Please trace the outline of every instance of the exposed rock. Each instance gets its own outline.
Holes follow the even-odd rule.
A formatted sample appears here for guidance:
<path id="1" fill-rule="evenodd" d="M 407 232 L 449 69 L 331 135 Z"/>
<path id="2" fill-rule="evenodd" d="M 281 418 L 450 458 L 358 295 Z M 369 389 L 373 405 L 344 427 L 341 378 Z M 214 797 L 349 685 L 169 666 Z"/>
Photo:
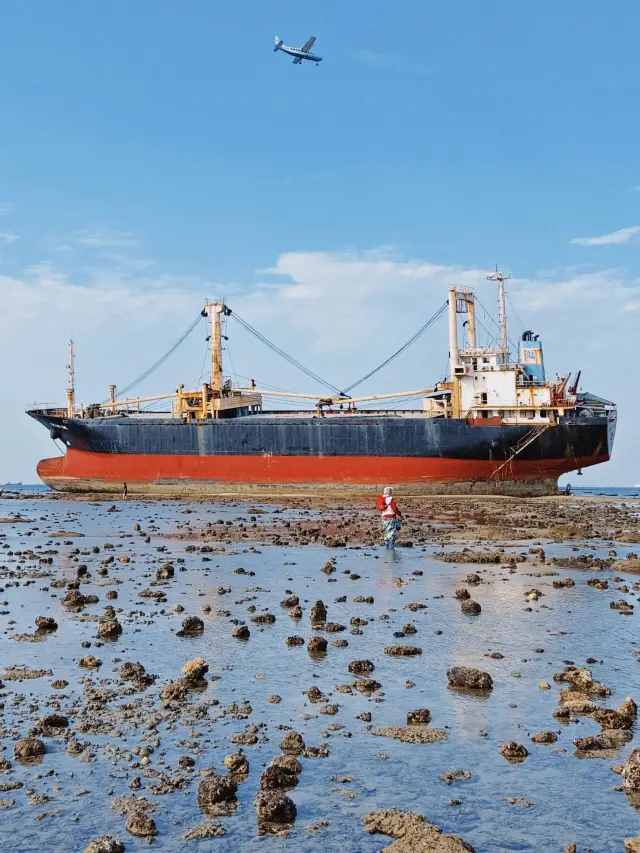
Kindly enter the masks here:
<path id="1" fill-rule="evenodd" d="M 44 755 L 46 750 L 45 744 L 39 739 L 31 737 L 27 737 L 17 741 L 14 745 L 14 759 L 23 761 Z"/>
<path id="2" fill-rule="evenodd" d="M 242 752 L 229 754 L 225 757 L 224 762 L 225 765 L 231 774 L 238 776 L 244 776 L 248 774 L 249 770 L 249 764 L 247 758 Z"/>
<path id="3" fill-rule="evenodd" d="M 127 795 L 114 798 L 111 802 L 111 807 L 121 815 L 136 813 L 143 814 L 147 814 L 157 812 L 158 808 L 157 804 L 153 801 L 144 797 L 133 795 Z"/>
<path id="4" fill-rule="evenodd" d="M 298 784 L 298 776 L 288 768 L 283 766 L 272 764 L 265 768 L 260 777 L 260 786 L 262 790 L 283 789 L 290 789 L 294 787 Z"/>
<path id="5" fill-rule="evenodd" d="M 232 637 L 244 640 L 249 639 L 250 635 L 250 629 L 245 625 L 238 625 L 233 628 L 232 633 Z"/>
<path id="6" fill-rule="evenodd" d="M 321 654 L 326 652 L 328 644 L 326 638 L 318 636 L 314 636 L 308 641 L 307 645 L 307 649 L 308 653 L 313 654 Z"/>
<path id="7" fill-rule="evenodd" d="M 623 611 L 633 611 L 634 606 L 628 602 L 624 600 L 617 601 L 612 601 L 609 605 L 611 609 L 615 609 Z"/>
<path id="8" fill-rule="evenodd" d="M 324 697 L 321 691 L 317 686 L 318 685 L 314 685 L 305 692 L 309 700 L 313 703 L 323 701 Z"/>
<path id="9" fill-rule="evenodd" d="M 166 563 L 166 564 L 160 567 L 156 571 L 156 580 L 167 580 L 173 578 L 175 574 L 174 566 L 170 563 Z"/>
<path id="10" fill-rule="evenodd" d="M 445 730 L 421 725 L 410 725 L 406 726 L 386 727 L 374 730 L 372 734 L 376 736 L 387 737 L 400 740 L 405 743 L 424 744 L 430 744 L 447 740 L 448 736 Z"/>
<path id="11" fill-rule="evenodd" d="M 389 853 L 474 853 L 474 848 L 462 839 L 456 836 L 442 834 L 440 828 L 428 822 L 422 815 L 394 810 L 380 810 L 366 815 L 363 819 L 364 830 L 370 834 L 379 833 L 398 840 L 385 849 Z"/>
<path id="12" fill-rule="evenodd" d="M 455 688 L 482 690 L 491 690 L 493 687 L 493 682 L 489 673 L 474 668 L 454 666 L 447 671 L 447 676 L 450 687 Z"/>
<path id="13" fill-rule="evenodd" d="M 615 729 L 611 730 L 606 730 L 594 736 L 590 736 L 574 739 L 574 744 L 579 752 L 587 752 L 609 750 L 614 750 L 619 748 L 632 739 L 632 733 L 627 729 Z"/>
<path id="14" fill-rule="evenodd" d="M 70 589 L 62 600 L 63 606 L 70 608 L 81 608 L 87 603 L 84 595 L 78 589 Z"/>
<path id="15" fill-rule="evenodd" d="M 155 682 L 157 676 L 146 673 L 144 666 L 138 662 L 126 662 L 120 668 L 120 677 L 125 681 L 129 681 L 138 689 L 144 689 Z"/>
<path id="16" fill-rule="evenodd" d="M 624 766 L 621 774 L 624 781 L 624 786 L 626 791 L 635 792 L 640 792 L 640 748 L 634 748 L 630 754 Z"/>
<path id="17" fill-rule="evenodd" d="M 53 713 L 40 718 L 37 722 L 35 729 L 38 734 L 45 736 L 55 736 L 61 734 L 69 725 L 69 721 L 67 717 L 57 713 Z"/>
<path id="18" fill-rule="evenodd" d="M 311 609 L 310 618 L 312 623 L 321 623 L 326 621 L 327 617 L 327 610 L 325 604 L 321 600 L 317 600 Z"/>
<path id="19" fill-rule="evenodd" d="M 634 723 L 633 718 L 614 710 L 603 708 L 596 708 L 594 712 L 594 717 L 603 730 L 627 729 L 631 729 Z"/>
<path id="20" fill-rule="evenodd" d="M 305 746 L 304 740 L 300 734 L 294 731 L 289 731 L 280 742 L 280 747 L 283 752 L 294 755 L 298 755 L 304 750 Z"/>
<path id="21" fill-rule="evenodd" d="M 129 815 L 125 824 L 125 829 L 133 836 L 141 838 L 150 838 L 158 834 L 155 822 L 151 817 L 141 812 L 134 812 Z"/>
<path id="22" fill-rule="evenodd" d="M 523 761 L 529 754 L 527 749 L 523 745 L 512 742 L 505 742 L 500 747 L 500 754 L 509 761 L 518 762 Z"/>
<path id="23" fill-rule="evenodd" d="M 289 595 L 281 600 L 280 605 L 281 607 L 290 609 L 299 605 L 299 597 L 295 595 Z"/>
<path id="24" fill-rule="evenodd" d="M 369 694 L 378 690 L 383 686 L 379 682 L 374 679 L 360 679 L 354 683 L 355 688 L 361 693 L 365 694 Z"/>
<path id="25" fill-rule="evenodd" d="M 408 712 L 407 715 L 407 725 L 428 725 L 431 720 L 431 714 L 429 709 L 424 708 Z"/>
<path id="26" fill-rule="evenodd" d="M 38 616 L 35 621 L 36 627 L 39 631 L 48 632 L 54 631 L 58 629 L 58 623 L 52 617 Z"/>
<path id="27" fill-rule="evenodd" d="M 294 755 L 281 755 L 274 758 L 270 765 L 282 767 L 295 774 L 300 774 L 303 769 L 302 765 Z"/>
<path id="28" fill-rule="evenodd" d="M 637 718 L 637 707 L 632 698 L 628 697 L 617 711 L 604 708 L 596 708 L 594 712 L 594 717 L 602 729 L 631 729 Z"/>
<path id="29" fill-rule="evenodd" d="M 52 670 L 41 669 L 39 670 L 32 670 L 22 666 L 7 666 L 4 672 L 1 673 L 0 677 L 6 681 L 15 681 L 30 680 L 52 675 Z"/>
<path id="30" fill-rule="evenodd" d="M 471 599 L 467 599 L 462 601 L 461 606 L 461 612 L 471 614 L 476 614 L 480 613 L 482 609 L 479 603 Z"/>
<path id="31" fill-rule="evenodd" d="M 440 779 L 449 785 L 453 784 L 456 781 L 465 781 L 471 779 L 472 775 L 469 771 L 462 769 L 454 769 L 454 770 L 441 774 L 440 775 Z"/>
<path id="32" fill-rule="evenodd" d="M 200 634 L 204 631 L 204 622 L 200 617 L 194 616 L 187 616 L 182 623 L 182 629 L 178 634 L 182 636 L 192 636 Z"/>
<path id="33" fill-rule="evenodd" d="M 592 714 L 596 711 L 598 706 L 593 702 L 585 698 L 581 699 L 568 699 L 561 697 L 563 700 L 563 707 L 566 711 L 575 716 L 586 715 Z"/>
<path id="34" fill-rule="evenodd" d="M 524 562 L 525 558 L 521 555 L 509 553 L 498 550 L 492 550 L 474 551 L 466 548 L 462 551 L 456 552 L 436 553 L 432 555 L 434 559 L 449 563 L 484 564 L 496 564 L 500 563 L 507 564 L 520 562 Z M 478 575 L 468 575 L 467 582 L 472 584 L 482 582 Z M 470 581 L 469 578 L 475 578 Z"/>
<path id="35" fill-rule="evenodd" d="M 115 837 L 105 835 L 97 839 L 91 841 L 85 851 L 85 853 L 125 853 L 125 845 L 121 840 Z"/>
<path id="36" fill-rule="evenodd" d="M 414 646 L 399 644 L 400 645 L 389 646 L 384 648 L 385 654 L 391 656 L 414 656 L 422 654 L 422 649 Z"/>
<path id="37" fill-rule="evenodd" d="M 101 638 L 110 639 L 116 639 L 122 632 L 122 625 L 115 619 L 105 619 L 100 622 L 98 628 L 98 634 Z"/>
<path id="38" fill-rule="evenodd" d="M 577 668 L 572 666 L 568 666 L 560 673 L 556 673 L 553 677 L 556 682 L 561 682 L 568 683 L 580 691 L 591 695 L 602 696 L 606 696 L 610 695 L 610 690 L 603 685 L 593 680 L 591 669 L 583 668 Z"/>
<path id="39" fill-rule="evenodd" d="M 196 840 L 208 838 L 215 838 L 224 836 L 225 832 L 223 827 L 215 821 L 208 821 L 197 825 L 186 831 L 182 837 L 184 841 L 192 840 Z"/>
<path id="40" fill-rule="evenodd" d="M 276 623 L 276 616 L 268 612 L 264 612 L 256 614 L 251 617 L 251 621 L 256 624 L 267 625 Z"/>
<path id="41" fill-rule="evenodd" d="M 278 791 L 267 790 L 258 792 L 255 799 L 257 813 L 258 823 L 266 828 L 270 825 L 276 824 L 281 828 L 288 826 L 292 826 L 295 821 L 297 814 L 297 810 L 294 803 L 290 798 Z"/>
<path id="42" fill-rule="evenodd" d="M 455 593 L 455 597 L 459 600 L 465 600 L 470 599 L 470 593 L 465 587 L 456 589 Z"/>
<path id="43" fill-rule="evenodd" d="M 531 737 L 531 742 L 538 744 L 552 744 L 557 741 L 557 737 L 556 733 L 550 730 L 544 730 L 536 734 Z"/>
<path id="44" fill-rule="evenodd" d="M 197 658 L 185 664 L 182 671 L 185 677 L 185 680 L 189 682 L 196 682 L 201 681 L 209 670 L 208 664 L 201 658 Z"/>
<path id="45" fill-rule="evenodd" d="M 187 686 L 183 680 L 170 681 L 162 690 L 160 694 L 160 699 L 163 703 L 180 702 L 184 700 L 187 694 Z"/>
<path id="46" fill-rule="evenodd" d="M 231 775 L 223 776 L 212 775 L 204 778 L 200 783 L 198 789 L 198 804 L 200 808 L 205 814 L 209 814 L 213 812 L 220 812 L 215 807 L 220 804 L 227 804 L 236 802 L 237 782 Z"/>
<path id="47" fill-rule="evenodd" d="M 102 665 L 102 661 L 91 655 L 80 658 L 78 665 L 83 668 L 92 669 L 97 669 Z"/>

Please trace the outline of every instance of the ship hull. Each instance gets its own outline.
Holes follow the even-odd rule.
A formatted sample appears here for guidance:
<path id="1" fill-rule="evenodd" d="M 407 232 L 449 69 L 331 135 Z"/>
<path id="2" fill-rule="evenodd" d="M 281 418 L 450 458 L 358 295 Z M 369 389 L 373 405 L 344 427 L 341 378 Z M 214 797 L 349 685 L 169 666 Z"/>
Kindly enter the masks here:
<path id="1" fill-rule="evenodd" d="M 607 418 L 593 418 L 588 424 L 570 420 L 549 428 L 514 456 L 514 451 L 530 431 L 530 426 L 470 425 L 465 420 L 395 417 L 273 418 L 262 416 L 186 424 L 168 419 L 146 420 L 126 418 L 88 420 L 57 418 L 34 412 L 33 416 L 66 444 L 66 455 L 40 461 L 37 473 L 48 486 L 64 492 L 120 492 L 126 482 L 130 494 L 314 494 L 330 492 L 369 493 L 389 484 L 402 488 L 405 494 L 505 494 L 532 496 L 555 493 L 560 474 L 608 461 L 614 436 Z"/>

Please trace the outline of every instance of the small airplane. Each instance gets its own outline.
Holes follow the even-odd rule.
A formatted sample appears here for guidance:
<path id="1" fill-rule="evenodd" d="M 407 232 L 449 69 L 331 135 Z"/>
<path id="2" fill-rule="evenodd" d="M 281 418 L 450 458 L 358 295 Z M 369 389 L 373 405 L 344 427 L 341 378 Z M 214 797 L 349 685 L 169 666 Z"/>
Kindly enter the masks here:
<path id="1" fill-rule="evenodd" d="M 294 57 L 293 64 L 301 64 L 303 59 L 313 61 L 318 65 L 322 58 L 313 54 L 310 52 L 316 40 L 315 36 L 311 37 L 302 48 L 297 48 L 286 46 L 276 35 L 274 52 L 281 50 L 289 55 Z"/>

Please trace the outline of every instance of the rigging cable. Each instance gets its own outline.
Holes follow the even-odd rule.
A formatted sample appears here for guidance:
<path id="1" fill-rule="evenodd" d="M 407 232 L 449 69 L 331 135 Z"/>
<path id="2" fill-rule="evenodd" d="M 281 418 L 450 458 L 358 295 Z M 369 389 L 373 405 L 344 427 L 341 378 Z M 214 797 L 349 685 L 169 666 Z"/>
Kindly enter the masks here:
<path id="1" fill-rule="evenodd" d="M 507 293 L 506 297 L 509 304 L 517 321 L 520 326 L 522 332 L 524 332 L 525 328 L 523 323 L 519 315 L 515 306 L 508 293 Z"/>
<path id="2" fill-rule="evenodd" d="M 122 398 L 130 391 L 146 379 L 162 365 L 183 342 L 195 328 L 201 320 L 201 315 L 198 315 L 197 319 L 192 323 L 182 335 L 173 345 L 170 349 L 145 371 L 132 382 L 124 388 L 120 390 L 118 396 Z"/>
<path id="3" fill-rule="evenodd" d="M 337 387 L 329 383 L 307 368 L 302 365 L 299 361 L 286 353 L 281 349 L 270 341 L 235 312 L 234 311 L 231 315 L 241 326 L 277 354 L 281 356 L 293 366 L 300 370 L 313 379 L 330 390 L 338 394 L 341 393 Z"/>
<path id="4" fill-rule="evenodd" d="M 356 382 L 344 389 L 340 394 L 345 395 L 374 375 L 405 351 L 423 335 L 428 329 L 433 324 L 441 317 L 448 307 L 448 302 L 445 302 L 427 322 L 399 349 L 374 369 Z"/>
<path id="5" fill-rule="evenodd" d="M 491 315 L 476 296 L 476 300 L 485 313 L 485 315 L 490 321 L 499 331 L 500 327 L 499 323 L 495 320 L 495 316 Z M 516 353 L 518 351 L 518 347 L 511 338 L 508 338 L 508 343 Z M 479 323 L 487 334 L 491 335 L 491 332 L 481 323 Z M 492 339 L 497 344 L 497 335 L 494 335 Z M 517 321 L 521 322 L 519 316 Z"/>

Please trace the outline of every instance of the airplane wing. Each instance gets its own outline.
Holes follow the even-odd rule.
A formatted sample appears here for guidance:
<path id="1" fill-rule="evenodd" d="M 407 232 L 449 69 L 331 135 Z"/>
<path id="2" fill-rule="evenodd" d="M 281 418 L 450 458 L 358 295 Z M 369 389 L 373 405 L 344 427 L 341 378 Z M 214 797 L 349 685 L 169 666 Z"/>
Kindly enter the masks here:
<path id="1" fill-rule="evenodd" d="M 301 49 L 303 53 L 309 53 L 314 44 L 316 40 L 316 36 L 312 36 Z"/>
<path id="2" fill-rule="evenodd" d="M 301 64 L 302 60 L 301 57 L 298 56 L 294 58 L 293 63 L 294 64 Z"/>

